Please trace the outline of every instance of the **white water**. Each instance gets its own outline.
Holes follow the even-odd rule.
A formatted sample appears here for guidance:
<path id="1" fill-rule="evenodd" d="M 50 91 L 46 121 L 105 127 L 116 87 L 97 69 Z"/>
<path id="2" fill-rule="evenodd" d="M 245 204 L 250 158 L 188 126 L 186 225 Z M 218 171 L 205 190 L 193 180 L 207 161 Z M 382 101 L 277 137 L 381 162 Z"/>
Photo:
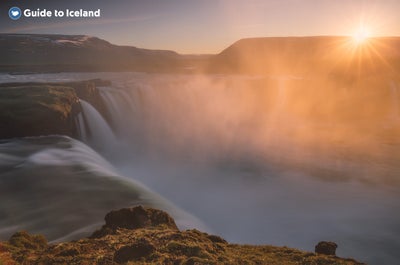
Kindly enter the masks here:
<path id="1" fill-rule="evenodd" d="M 89 143 L 93 146 L 102 150 L 109 150 L 117 141 L 117 140 L 112 130 L 108 124 L 102 116 L 92 105 L 85 101 L 81 99 L 80 102 L 82 109 L 85 122 L 84 121 L 83 126 L 80 127 L 81 131 L 82 138 L 85 142 Z M 85 123 L 89 126 L 86 128 Z M 81 120 L 80 123 L 81 126 Z"/>
<path id="2" fill-rule="evenodd" d="M 353 97 L 359 100 L 349 104 L 354 110 L 374 108 L 374 104 L 361 97 L 360 101 L 348 87 L 333 93 L 286 88 L 292 78 L 271 78 L 272 88 L 266 89 L 247 87 L 250 78 L 222 76 L 203 77 L 175 75 L 153 75 L 134 73 L 71 74 L 22 76 L 20 80 L 65 81 L 102 77 L 113 81 L 113 87 L 98 88 L 111 113 L 112 129 L 104 129 L 108 134 L 93 138 L 87 133 L 86 142 L 106 156 L 108 160 L 123 175 L 143 183 L 182 208 L 200 218 L 216 233 L 233 242 L 263 244 L 286 245 L 312 251 L 317 241 L 330 240 L 339 243 L 338 255 L 355 258 L 373 264 L 397 264 L 400 245 L 399 234 L 400 229 L 399 180 L 400 139 L 395 132 L 381 130 L 382 124 L 398 129 L 398 120 L 391 115 L 398 109 L 397 87 L 391 87 L 391 97 L 379 108 L 387 110 L 375 121 L 373 116 L 365 122 L 355 119 L 347 123 L 324 116 L 316 121 L 311 119 L 331 105 L 340 104 Z M 90 125 L 99 129 L 110 127 L 95 109 L 85 108 L 83 114 L 90 113 L 92 122 L 99 123 Z M 14 157 L 5 152 L 4 163 L 13 163 Z M 318 92 L 323 94 L 317 103 L 311 101 Z M 110 131 L 118 137 L 108 136 Z M 44 160 L 40 155 L 36 160 Z M 340 112 L 342 107 L 333 110 Z"/>

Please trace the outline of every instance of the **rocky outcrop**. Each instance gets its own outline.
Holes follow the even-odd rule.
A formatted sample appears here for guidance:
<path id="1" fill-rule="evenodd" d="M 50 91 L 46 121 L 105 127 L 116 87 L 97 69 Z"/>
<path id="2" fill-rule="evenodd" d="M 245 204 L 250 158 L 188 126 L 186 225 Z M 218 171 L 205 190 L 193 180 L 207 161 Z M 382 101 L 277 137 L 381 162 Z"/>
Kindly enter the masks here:
<path id="1" fill-rule="evenodd" d="M 174 230 L 178 230 L 174 220 L 166 213 L 162 211 L 149 208 L 145 208 L 140 206 L 133 208 L 127 208 L 116 211 L 112 211 L 105 216 L 106 224 L 99 230 L 94 232 L 92 236 L 94 238 L 105 236 L 105 235 L 115 233 L 119 229 L 130 229 L 130 230 L 142 228 L 162 226 Z"/>
<path id="2" fill-rule="evenodd" d="M 333 242 L 321 241 L 315 247 L 315 253 L 319 254 L 330 255 L 336 255 L 337 244 Z"/>
<path id="3" fill-rule="evenodd" d="M 333 256 L 319 255 L 285 247 L 240 245 L 230 244 L 218 236 L 208 234 L 195 230 L 179 231 L 176 227 L 174 220 L 165 212 L 153 209 L 138 207 L 109 212 L 106 217 L 106 223 L 101 230 L 108 229 L 108 233 L 99 237 L 83 239 L 77 241 L 54 244 L 48 244 L 43 237 L 30 235 L 25 232 L 16 233 L 8 242 L 0 243 L 0 260 L 5 264 L 102 264 L 106 265 L 121 264 L 180 264 L 184 265 L 195 264 L 201 265 L 210 264 L 225 264 L 230 265 L 241 264 L 263 264 L 280 265 L 315 264 L 326 265 L 330 264 L 341 265 L 348 265 L 363 264 L 351 259 L 344 259 Z"/>
<path id="4" fill-rule="evenodd" d="M 8 138 L 57 134 L 66 135 L 74 137 L 76 136 L 75 124 L 73 118 L 75 113 L 79 112 L 79 100 L 73 88 L 66 86 L 46 84 L 4 84 L 0 86 L 0 138 Z"/>
<path id="5" fill-rule="evenodd" d="M 12 83 L 0 84 L 0 139 L 19 137 L 50 135 L 56 134 L 65 135 L 77 138 L 78 134 L 75 121 L 75 117 L 81 110 L 79 99 L 84 99 L 93 105 L 107 119 L 108 115 L 107 110 L 98 91 L 97 86 L 108 86 L 111 82 L 98 79 L 88 81 L 57 83 Z"/>

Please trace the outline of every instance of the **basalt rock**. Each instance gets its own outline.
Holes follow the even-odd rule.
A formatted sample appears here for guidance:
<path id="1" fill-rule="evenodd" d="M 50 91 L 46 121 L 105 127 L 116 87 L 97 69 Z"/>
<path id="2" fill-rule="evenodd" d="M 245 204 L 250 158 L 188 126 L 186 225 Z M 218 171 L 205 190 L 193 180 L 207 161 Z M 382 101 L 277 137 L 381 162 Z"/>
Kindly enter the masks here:
<path id="1" fill-rule="evenodd" d="M 315 247 L 315 251 L 317 254 L 332 255 L 336 255 L 337 244 L 333 242 L 321 241 Z"/>
<path id="2" fill-rule="evenodd" d="M 96 238 L 101 237 L 108 234 L 113 233 L 118 229 L 137 229 L 141 228 L 162 226 L 174 230 L 178 230 L 174 220 L 166 212 L 149 208 L 145 208 L 141 206 L 139 206 L 132 208 L 126 208 L 115 211 L 112 211 L 105 216 L 106 224 L 99 230 L 93 233 L 92 237 Z"/>

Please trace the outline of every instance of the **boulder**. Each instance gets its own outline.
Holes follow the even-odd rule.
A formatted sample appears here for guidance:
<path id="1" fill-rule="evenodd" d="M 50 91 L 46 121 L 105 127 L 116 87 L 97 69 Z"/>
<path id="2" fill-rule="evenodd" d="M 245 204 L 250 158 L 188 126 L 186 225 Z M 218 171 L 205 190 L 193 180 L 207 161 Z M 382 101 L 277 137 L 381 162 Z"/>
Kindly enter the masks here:
<path id="1" fill-rule="evenodd" d="M 319 254 L 330 255 L 336 255 L 337 244 L 333 242 L 321 241 L 315 247 L 315 253 Z"/>
<path id="2" fill-rule="evenodd" d="M 124 208 L 116 211 L 112 211 L 105 216 L 106 224 L 99 230 L 95 231 L 91 237 L 98 238 L 114 232 L 118 229 L 131 229 L 129 230 L 151 227 L 163 226 L 164 227 L 175 230 L 178 230 L 174 220 L 167 213 L 163 211 L 150 208 L 145 208 L 141 206 L 130 208 Z"/>

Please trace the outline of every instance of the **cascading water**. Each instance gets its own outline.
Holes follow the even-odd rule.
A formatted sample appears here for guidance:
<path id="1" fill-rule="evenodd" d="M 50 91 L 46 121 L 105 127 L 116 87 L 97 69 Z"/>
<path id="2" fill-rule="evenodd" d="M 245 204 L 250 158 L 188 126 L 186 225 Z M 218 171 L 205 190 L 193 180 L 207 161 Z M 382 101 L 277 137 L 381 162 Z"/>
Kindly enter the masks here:
<path id="1" fill-rule="evenodd" d="M 80 139 L 84 140 L 88 140 L 87 131 L 84 118 L 82 112 L 80 112 L 77 116 L 75 120 L 76 126 L 77 127 Z"/>
<path id="2" fill-rule="evenodd" d="M 83 140 L 88 143 L 97 148 L 104 150 L 110 150 L 117 142 L 116 138 L 112 130 L 105 119 L 102 116 L 92 105 L 85 101 L 81 99 L 80 102 L 82 109 L 83 115 L 83 119 L 78 116 L 80 134 Z"/>

